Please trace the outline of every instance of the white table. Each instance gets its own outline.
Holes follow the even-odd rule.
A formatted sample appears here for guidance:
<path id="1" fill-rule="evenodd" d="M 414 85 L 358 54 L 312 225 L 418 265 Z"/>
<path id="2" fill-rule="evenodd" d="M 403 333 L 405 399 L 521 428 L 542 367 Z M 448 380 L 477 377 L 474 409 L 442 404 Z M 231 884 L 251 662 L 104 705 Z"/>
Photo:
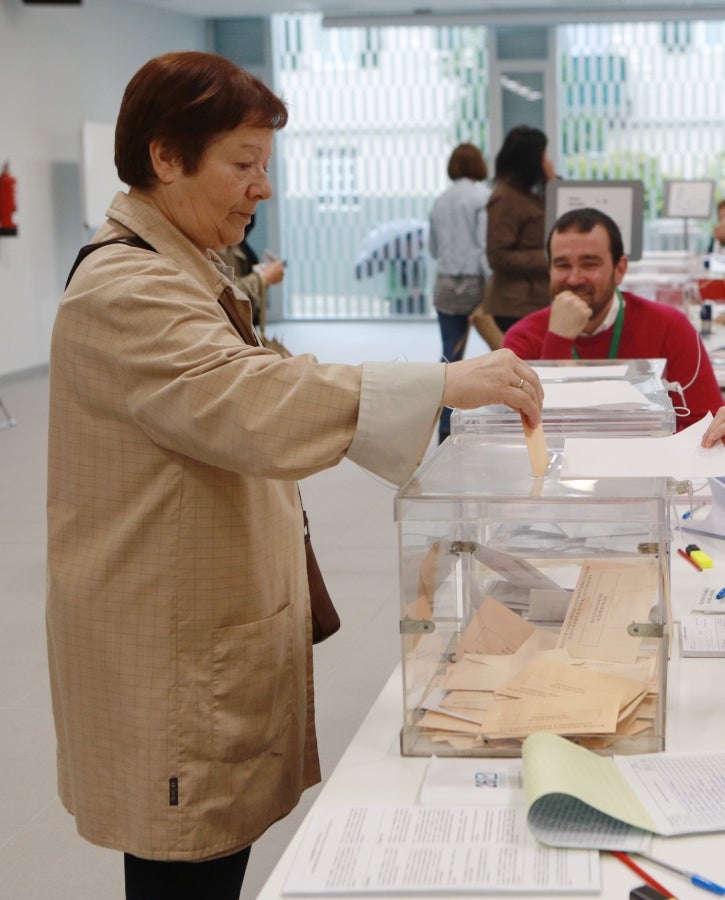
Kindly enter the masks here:
<path id="1" fill-rule="evenodd" d="M 360 728 L 258 896 L 258 900 L 275 900 L 282 897 L 285 882 L 310 815 L 316 810 L 342 805 L 403 805 L 415 802 L 428 760 L 424 758 L 404 758 L 400 756 L 398 739 L 403 713 L 401 668 L 397 666 Z M 674 634 L 668 675 L 666 749 L 671 750 L 725 750 L 725 658 L 680 659 L 678 637 Z M 688 536 L 688 542 L 696 543 L 715 560 L 715 568 L 699 573 L 674 552 L 680 537 L 675 537 L 671 567 L 673 618 L 688 613 L 705 587 L 725 587 L 725 542 L 699 536 Z M 654 840 L 652 854 L 725 885 L 725 833 Z M 641 877 L 607 854 L 602 854 L 602 897 L 618 900 L 627 900 L 631 889 L 643 883 Z M 681 900 L 703 900 L 716 896 L 693 886 L 682 877 L 643 861 L 642 866 Z M 510 900 L 530 900 L 537 894 L 506 894 Z M 566 894 L 572 900 L 584 900 L 596 894 Z M 393 895 L 377 894 L 378 900 L 393 900 Z M 439 895 L 435 898 L 461 898 L 461 894 Z"/>

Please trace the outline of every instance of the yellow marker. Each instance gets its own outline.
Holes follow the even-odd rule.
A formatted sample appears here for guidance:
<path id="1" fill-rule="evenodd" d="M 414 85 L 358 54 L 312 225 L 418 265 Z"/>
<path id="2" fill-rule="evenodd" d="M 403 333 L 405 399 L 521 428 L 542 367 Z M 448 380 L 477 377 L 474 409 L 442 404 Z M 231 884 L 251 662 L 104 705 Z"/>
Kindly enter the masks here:
<path id="1" fill-rule="evenodd" d="M 712 561 L 708 555 L 702 550 L 698 549 L 694 549 L 689 551 L 688 550 L 690 558 L 695 560 L 695 561 L 701 569 L 712 569 Z"/>
<path id="2" fill-rule="evenodd" d="M 703 569 L 713 567 L 713 562 L 711 558 L 695 544 L 688 544 L 685 549 L 686 554 L 698 565 Z"/>

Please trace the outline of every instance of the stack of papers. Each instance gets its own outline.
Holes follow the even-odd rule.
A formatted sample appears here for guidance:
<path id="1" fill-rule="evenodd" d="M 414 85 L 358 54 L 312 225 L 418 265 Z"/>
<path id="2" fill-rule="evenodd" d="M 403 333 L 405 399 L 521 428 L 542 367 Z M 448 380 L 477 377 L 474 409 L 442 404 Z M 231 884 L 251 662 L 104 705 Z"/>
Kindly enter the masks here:
<path id="1" fill-rule="evenodd" d="M 430 759 L 420 794 L 420 804 L 403 806 L 344 806 L 322 809 L 311 816 L 284 889 L 284 895 L 322 897 L 328 894 L 394 894 L 489 893 L 499 896 L 511 891 L 555 894 L 594 892 L 600 891 L 599 850 L 648 852 L 653 833 L 665 836 L 725 831 L 725 753 L 689 752 L 603 757 L 553 734 L 534 734 L 525 740 L 522 760 L 482 759 Z"/>
<path id="2" fill-rule="evenodd" d="M 536 734 L 525 740 L 523 750 L 524 786 L 529 807 L 528 824 L 539 840 L 550 845 L 636 851 L 647 847 L 651 833 L 668 836 L 721 831 L 725 830 L 725 752 L 682 752 L 603 757 L 552 734 Z"/>
<path id="3" fill-rule="evenodd" d="M 630 560 L 584 560 L 574 593 L 564 595 L 569 605 L 558 633 L 528 621 L 490 595 L 485 597 L 460 638 L 452 661 L 443 668 L 419 706 L 424 712 L 418 724 L 433 741 L 445 742 L 461 751 L 472 751 L 485 739 L 488 750 L 517 747 L 528 734 L 545 731 L 577 736 L 592 747 L 605 747 L 616 739 L 652 730 L 657 707 L 657 654 L 642 652 L 642 639 L 627 633 L 631 621 L 647 622 L 657 591 L 657 562 L 650 557 Z M 518 575 L 525 581 L 533 577 L 528 569 Z"/>
<path id="4" fill-rule="evenodd" d="M 725 475 L 725 446 L 721 443 L 708 449 L 701 448 L 701 439 L 712 419 L 712 414 L 708 414 L 698 422 L 674 435 L 662 437 L 627 438 L 624 446 L 621 438 L 584 438 L 566 437 L 561 468 L 561 479 L 611 477 L 670 477 L 678 479 L 686 479 L 694 477 L 715 477 Z"/>
<path id="5" fill-rule="evenodd" d="M 595 408 L 605 410 L 634 410 L 648 407 L 650 402 L 636 386 L 627 381 L 605 380 L 590 380 L 586 381 L 567 381 L 559 382 L 547 381 L 544 386 L 543 410 Z"/>
<path id="6" fill-rule="evenodd" d="M 725 831 L 725 752 L 670 752 L 604 757 L 553 734 L 535 734 L 524 740 L 522 760 L 479 759 L 473 760 L 430 759 L 420 794 L 421 803 L 440 803 L 443 795 L 463 805 L 526 807 L 528 826 L 540 841 L 550 846 L 595 848 L 636 852 L 649 850 L 652 834 L 667 836 Z"/>

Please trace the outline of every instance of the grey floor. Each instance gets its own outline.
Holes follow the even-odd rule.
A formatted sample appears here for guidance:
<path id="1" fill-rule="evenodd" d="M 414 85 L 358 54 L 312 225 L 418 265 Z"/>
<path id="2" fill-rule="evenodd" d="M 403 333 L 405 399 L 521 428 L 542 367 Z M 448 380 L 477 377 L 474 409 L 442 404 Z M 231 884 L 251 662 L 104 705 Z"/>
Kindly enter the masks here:
<path id="1" fill-rule="evenodd" d="M 45 441 L 47 418 L 47 379 L 45 375 L 0 381 L 0 397 L 18 424 L 0 431 L 0 773 L 0 900 L 123 900 L 122 856 L 90 845 L 76 835 L 72 818 L 60 807 L 55 788 L 54 734 L 50 712 L 44 637 L 45 495 Z M 393 491 L 345 460 L 338 467 L 305 480 L 300 487 L 310 518 L 316 553 L 344 624 L 340 633 L 315 649 L 317 711 L 323 778 L 331 772 L 399 658 L 397 564 L 397 538 L 393 517 Z M 435 361 L 440 351 L 436 322 L 342 324 L 334 323 L 284 324 L 267 329 L 296 353 L 313 352 L 321 362 L 356 363 L 365 360 Z M 308 791 L 296 811 L 275 826 L 254 846 L 241 898 L 254 899 L 317 793 L 318 788 Z M 469 355 L 488 351 L 476 334 L 469 343 Z"/>

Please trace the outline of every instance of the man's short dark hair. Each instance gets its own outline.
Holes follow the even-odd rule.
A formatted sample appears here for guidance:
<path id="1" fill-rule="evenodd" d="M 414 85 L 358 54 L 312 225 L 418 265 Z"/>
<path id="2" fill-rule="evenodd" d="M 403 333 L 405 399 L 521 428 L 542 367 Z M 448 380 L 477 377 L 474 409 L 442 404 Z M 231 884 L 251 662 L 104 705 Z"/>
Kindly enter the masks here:
<path id="1" fill-rule="evenodd" d="M 603 212 L 594 208 L 585 207 L 568 211 L 557 219 L 548 237 L 546 248 L 549 261 L 551 261 L 551 240 L 554 233 L 575 232 L 589 234 L 596 226 L 600 225 L 607 231 L 609 238 L 609 246 L 613 263 L 615 267 L 624 254 L 623 241 L 619 227 L 613 219 Z"/>

